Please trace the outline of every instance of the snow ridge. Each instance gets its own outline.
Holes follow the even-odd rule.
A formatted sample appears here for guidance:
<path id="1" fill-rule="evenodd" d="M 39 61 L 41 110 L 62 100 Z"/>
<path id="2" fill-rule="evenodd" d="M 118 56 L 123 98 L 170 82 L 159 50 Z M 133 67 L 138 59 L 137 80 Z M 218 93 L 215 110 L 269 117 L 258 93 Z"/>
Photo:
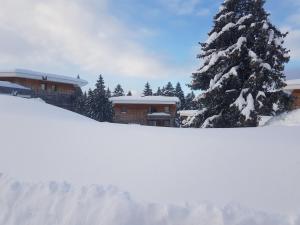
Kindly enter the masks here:
<path id="1" fill-rule="evenodd" d="M 170 205 L 164 205 L 149 203 L 139 203 L 132 199 L 128 193 L 120 191 L 118 188 L 111 186 L 105 187 L 97 185 L 93 185 L 84 187 L 76 187 L 65 182 L 61 183 L 56 182 L 32 184 L 19 182 L 9 178 L 0 175 L 0 224 L 11 225 L 51 225 L 55 224 L 66 225 L 82 224 L 95 225 L 166 225 L 170 224 L 175 225 L 205 225 L 209 224 L 218 225 L 236 225 L 240 224 L 247 225 L 263 225 L 267 224 L 278 225 L 290 225 L 295 224 L 295 221 L 299 221 L 299 216 L 294 216 L 292 221 L 288 216 L 273 215 L 247 209 L 237 205 L 231 204 L 221 208 L 208 204 L 201 204 L 180 206 Z"/>

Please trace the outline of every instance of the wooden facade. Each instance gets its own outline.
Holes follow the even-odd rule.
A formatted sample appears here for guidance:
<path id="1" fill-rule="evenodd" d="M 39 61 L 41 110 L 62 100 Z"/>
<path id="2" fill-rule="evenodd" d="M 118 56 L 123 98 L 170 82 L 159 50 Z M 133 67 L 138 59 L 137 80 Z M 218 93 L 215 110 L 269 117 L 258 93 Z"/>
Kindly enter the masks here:
<path id="1" fill-rule="evenodd" d="M 30 96 L 34 98 L 41 98 L 46 102 L 50 104 L 58 106 L 66 109 L 73 110 L 74 104 L 74 100 L 77 94 L 81 91 L 81 87 L 86 85 L 88 83 L 84 80 L 80 79 L 80 77 L 74 78 L 66 76 L 46 73 L 20 69 L 17 69 L 12 71 L 0 71 L 0 81 L 7 82 L 18 85 L 28 88 L 31 92 Z"/>
<path id="2" fill-rule="evenodd" d="M 293 105 L 294 109 L 299 109 L 300 107 L 300 89 L 297 89 L 292 91 L 292 95 L 294 98 L 294 107 Z"/>
<path id="3" fill-rule="evenodd" d="M 169 104 L 127 104 L 114 104 L 114 122 L 118 123 L 131 124 L 136 124 L 154 126 L 158 126 L 171 127 L 175 126 L 176 110 L 176 104 L 171 105 Z"/>
<path id="4" fill-rule="evenodd" d="M 70 95 L 75 93 L 76 88 L 74 85 L 70 84 L 56 82 L 45 80 L 39 80 L 26 78 L 12 77 L 0 77 L 0 81 L 7 81 L 9 82 L 18 84 L 29 88 L 34 92 L 38 93 L 40 92 L 57 93 Z"/>

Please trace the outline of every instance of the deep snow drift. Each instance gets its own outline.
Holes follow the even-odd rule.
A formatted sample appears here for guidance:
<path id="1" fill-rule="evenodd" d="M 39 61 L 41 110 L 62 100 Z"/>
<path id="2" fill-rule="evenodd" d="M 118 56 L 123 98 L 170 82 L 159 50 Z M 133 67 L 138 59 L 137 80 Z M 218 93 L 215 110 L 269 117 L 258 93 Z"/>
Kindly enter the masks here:
<path id="1" fill-rule="evenodd" d="M 286 113 L 284 113 L 277 117 L 273 118 L 266 123 L 267 126 L 300 126 L 300 109 L 290 112 Z"/>
<path id="2" fill-rule="evenodd" d="M 76 224 L 158 224 L 162 225 L 171 224 L 297 224 L 297 216 L 300 211 L 300 162 L 299 139 L 300 127 L 270 127 L 247 129 L 179 129 L 147 127 L 131 125 L 121 125 L 95 122 L 79 115 L 57 108 L 36 100 L 31 100 L 8 96 L 0 96 L 0 170 L 6 177 L 0 179 L 0 209 L 0 224 L 75 224 L 75 220 L 81 220 Z M 103 195 L 98 196 L 94 183 L 102 185 L 113 185 L 124 191 L 128 191 L 130 195 L 117 191 L 111 192 L 111 188 L 101 188 Z M 8 177 L 31 183 L 26 184 L 10 181 Z M 232 206 L 231 202 L 242 205 L 242 208 Z M 267 212 L 262 214 L 245 208 Z M 58 184 L 65 181 L 73 185 Z M 82 212 L 81 217 L 76 216 L 78 211 Z M 176 208 L 168 203 L 177 204 Z"/>
<path id="3" fill-rule="evenodd" d="M 290 217 L 264 213 L 252 210 L 244 209 L 237 205 L 228 205 L 224 208 L 220 208 L 207 204 L 188 205 L 182 206 L 153 204 L 137 202 L 132 199 L 128 193 L 119 191 L 116 187 L 111 186 L 107 187 L 95 185 L 78 188 L 74 187 L 67 183 L 50 182 L 46 184 L 27 184 L 14 181 L 0 175 L 0 224 L 11 225 L 52 225 L 56 224 L 63 225 L 135 225 L 239 225 L 296 225 L 300 223 L 299 217 Z"/>

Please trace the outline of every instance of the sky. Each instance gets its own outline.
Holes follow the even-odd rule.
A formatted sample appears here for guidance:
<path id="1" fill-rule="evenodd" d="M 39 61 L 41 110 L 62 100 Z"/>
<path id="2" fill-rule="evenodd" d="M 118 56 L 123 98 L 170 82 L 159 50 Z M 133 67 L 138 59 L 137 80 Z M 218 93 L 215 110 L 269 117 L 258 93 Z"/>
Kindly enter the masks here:
<path id="1" fill-rule="evenodd" d="M 85 89 L 93 87 L 99 75 L 103 75 L 107 86 L 112 90 L 119 82 L 123 87 L 125 91 L 131 90 L 135 94 L 141 93 L 147 80 L 154 90 L 170 81 L 174 84 L 180 82 L 186 93 L 190 91 L 186 85 L 191 81 L 191 73 L 201 67 L 201 62 L 195 57 L 201 51 L 198 43 L 207 40 L 207 34 L 211 29 L 214 16 L 223 0 L 42 0 L 0 0 L 0 70 L 20 68 L 71 76 L 75 77 L 79 74 L 81 78 L 87 80 L 89 84 Z M 286 41 L 286 45 L 291 51 L 291 61 L 286 67 L 286 74 L 289 79 L 300 78 L 300 0 L 267 0 L 266 8 L 271 14 L 271 22 L 284 31 L 288 31 L 289 35 Z"/>

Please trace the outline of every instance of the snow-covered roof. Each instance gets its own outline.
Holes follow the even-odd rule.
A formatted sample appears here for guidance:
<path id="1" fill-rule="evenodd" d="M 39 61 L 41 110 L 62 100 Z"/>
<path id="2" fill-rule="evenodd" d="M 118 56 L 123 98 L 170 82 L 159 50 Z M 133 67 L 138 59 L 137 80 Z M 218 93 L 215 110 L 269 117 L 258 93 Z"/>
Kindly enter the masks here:
<path id="1" fill-rule="evenodd" d="M 31 89 L 17 84 L 6 81 L 0 81 L 0 87 L 13 88 L 18 89 L 29 90 Z"/>
<path id="2" fill-rule="evenodd" d="M 31 79 L 38 80 L 44 80 L 46 77 L 47 81 L 49 81 L 61 83 L 64 83 L 76 85 L 80 87 L 87 85 L 89 83 L 86 81 L 78 78 L 74 78 L 67 76 L 59 75 L 47 73 L 33 71 L 29 70 L 21 69 L 16 69 L 14 70 L 0 71 L 0 77 L 15 77 Z"/>
<path id="3" fill-rule="evenodd" d="M 300 89 L 300 79 L 293 79 L 295 80 L 290 80 L 286 81 L 287 85 L 284 89 L 287 90 L 293 90 Z"/>
<path id="4" fill-rule="evenodd" d="M 171 114 L 170 113 L 160 112 L 156 112 L 152 113 L 149 113 L 148 116 L 163 116 L 161 117 L 166 116 L 171 116 Z"/>
<path id="5" fill-rule="evenodd" d="M 163 104 L 172 105 L 180 102 L 180 100 L 176 97 L 157 96 L 122 96 L 118 97 L 114 97 L 110 98 L 113 104 Z"/>
<path id="6" fill-rule="evenodd" d="M 182 111 L 178 111 L 178 113 L 180 116 L 187 117 L 191 117 L 195 115 L 197 115 L 195 114 L 199 111 L 197 110 L 180 110 Z"/>

